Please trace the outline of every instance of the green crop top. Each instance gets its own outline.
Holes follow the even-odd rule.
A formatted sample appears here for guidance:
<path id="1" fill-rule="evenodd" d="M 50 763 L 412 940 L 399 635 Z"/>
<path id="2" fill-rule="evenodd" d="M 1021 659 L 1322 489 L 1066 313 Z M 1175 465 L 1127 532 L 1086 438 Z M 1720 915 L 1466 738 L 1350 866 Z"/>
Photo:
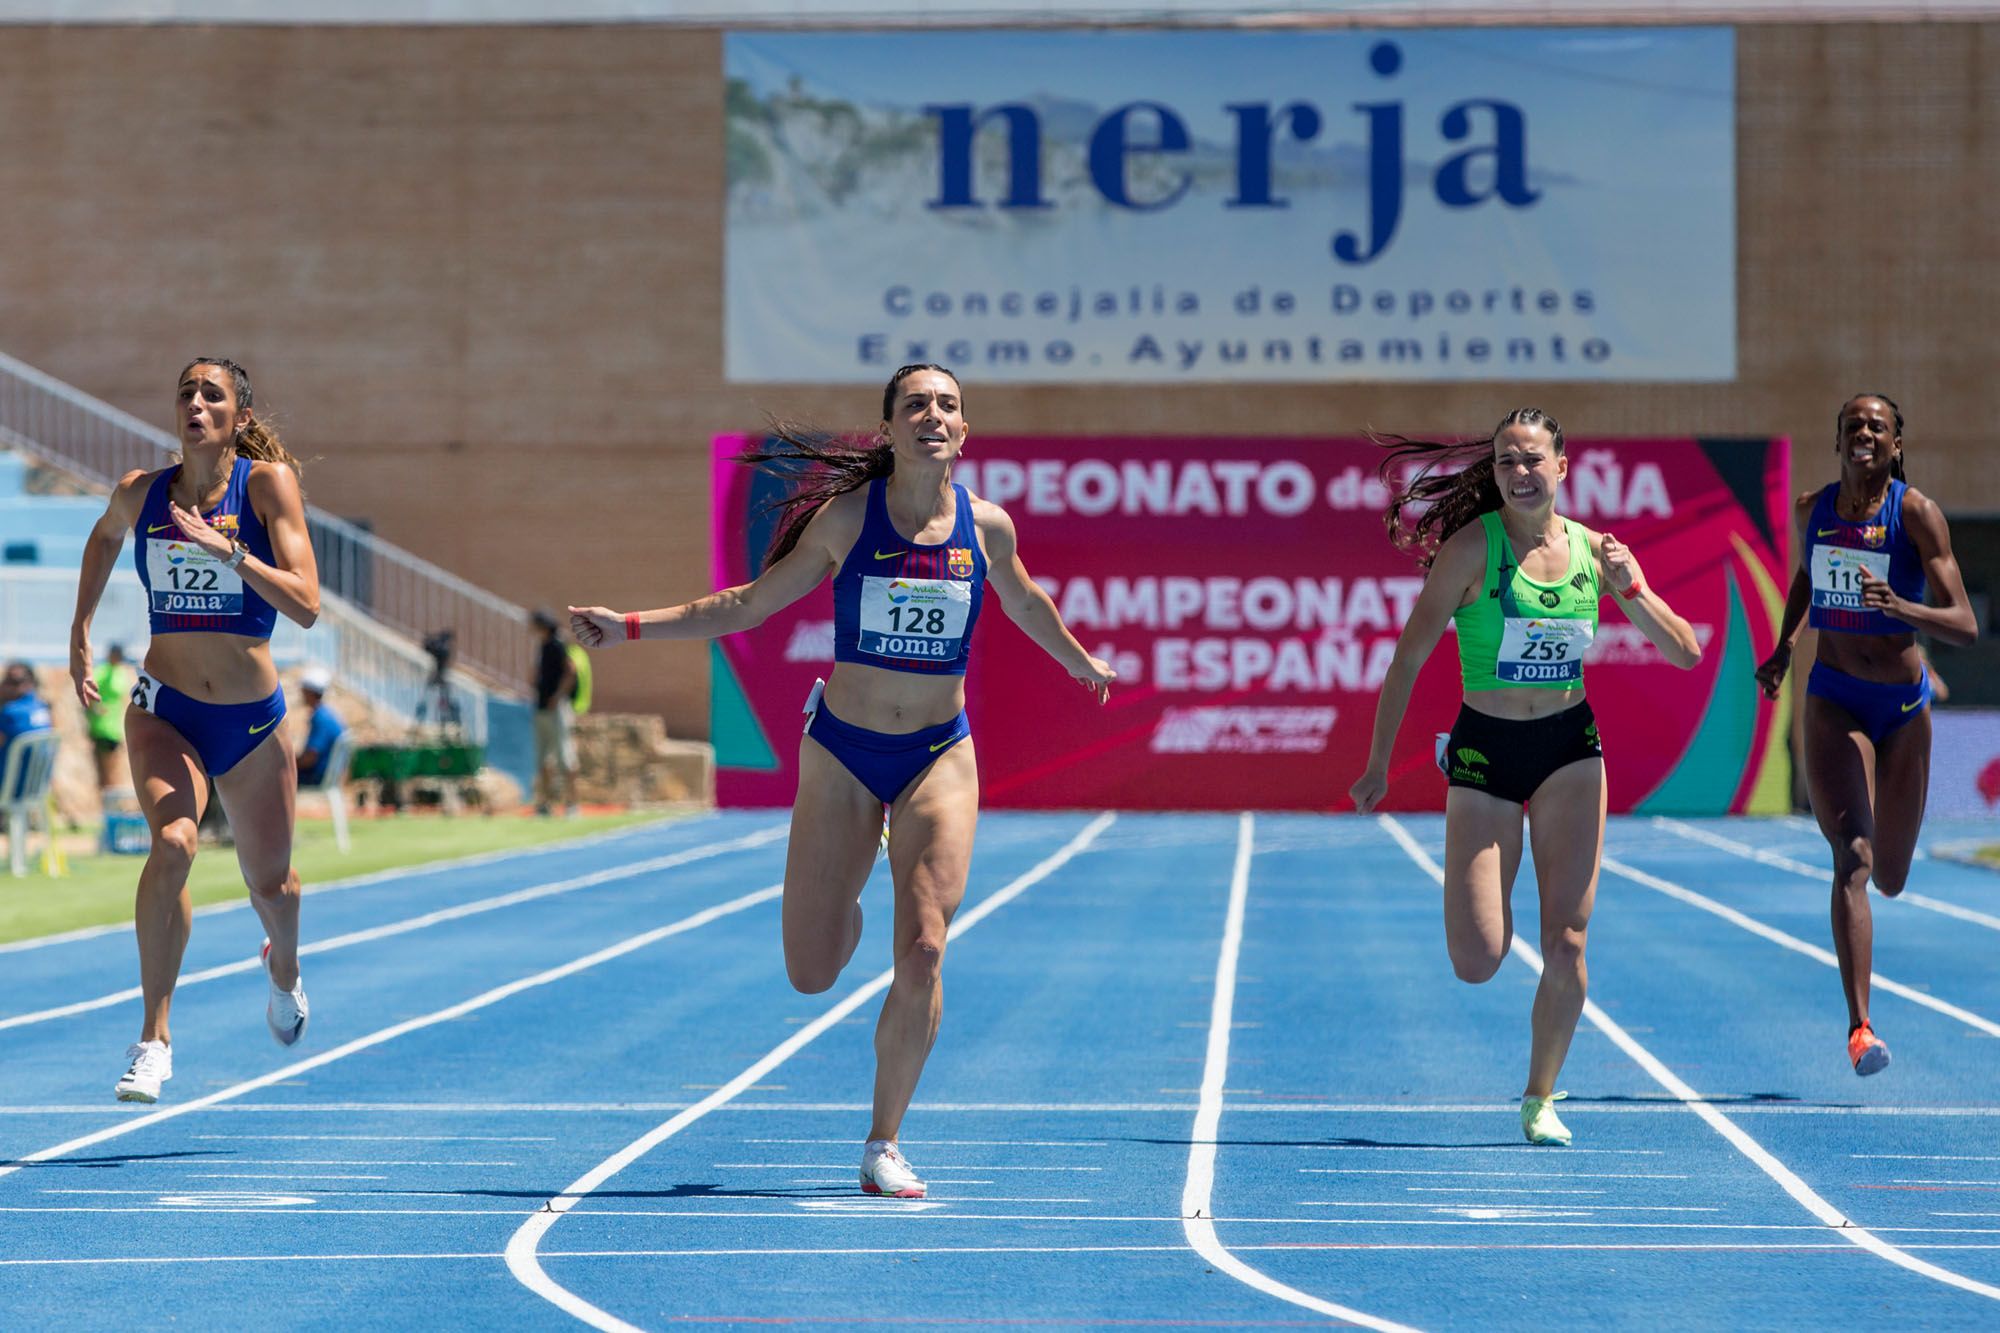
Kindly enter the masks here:
<path id="1" fill-rule="evenodd" d="M 1464 688 L 1467 692 L 1508 688 L 1571 689 L 1582 685 L 1583 658 L 1595 635 L 1600 591 L 1598 569 L 1584 527 L 1564 518 L 1571 557 L 1563 580 L 1546 585 L 1527 578 L 1515 560 L 1498 511 L 1481 515 L 1487 546 L 1486 574 L 1480 597 L 1454 611 Z"/>

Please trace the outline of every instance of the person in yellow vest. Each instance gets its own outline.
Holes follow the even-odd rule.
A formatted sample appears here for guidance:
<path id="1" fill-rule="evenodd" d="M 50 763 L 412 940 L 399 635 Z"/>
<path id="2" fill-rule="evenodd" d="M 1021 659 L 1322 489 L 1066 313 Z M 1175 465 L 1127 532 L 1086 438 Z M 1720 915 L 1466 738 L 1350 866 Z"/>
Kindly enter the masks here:
<path id="1" fill-rule="evenodd" d="M 101 792 L 132 789 L 133 783 L 124 748 L 126 702 L 136 682 L 136 674 L 130 665 L 121 645 L 114 644 L 109 648 L 106 662 L 96 668 L 95 677 L 100 698 L 87 710 L 87 731 L 92 741 Z"/>

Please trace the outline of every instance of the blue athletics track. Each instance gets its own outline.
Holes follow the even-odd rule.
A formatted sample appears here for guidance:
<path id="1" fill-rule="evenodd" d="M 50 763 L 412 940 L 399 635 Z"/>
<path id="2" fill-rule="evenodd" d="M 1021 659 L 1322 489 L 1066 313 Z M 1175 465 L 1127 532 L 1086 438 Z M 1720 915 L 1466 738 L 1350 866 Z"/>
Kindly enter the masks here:
<path id="1" fill-rule="evenodd" d="M 987 815 L 948 956 L 945 1028 L 905 1127 L 905 1149 L 931 1186 L 921 1203 L 862 1197 L 855 1186 L 872 1073 L 872 1024 L 887 977 L 888 894 L 878 867 L 860 953 L 832 992 L 802 997 L 787 986 L 778 940 L 783 814 L 731 813 L 329 887 L 308 896 L 304 966 L 314 1014 L 305 1042 L 281 1051 L 265 1032 L 255 916 L 239 907 L 200 915 L 174 1009 L 175 1075 L 157 1107 L 119 1106 L 110 1093 L 139 1020 L 129 928 L 5 946 L 0 964 L 0 1323 L 8 1328 L 514 1328 L 718 1326 L 1542 1329 L 1571 1326 L 1996 1328 L 2000 1315 L 2000 877 L 1934 856 L 1919 861 L 1902 901 L 1877 901 L 1875 1018 L 1895 1063 L 1866 1082 L 1849 1071 L 1819 836 L 1806 821 L 1613 820 L 1590 946 L 1592 1000 L 1563 1076 L 1573 1148 L 1526 1147 L 1516 1115 L 1539 955 L 1531 869 L 1516 890 L 1516 955 L 1482 988 L 1455 981 L 1441 939 L 1438 818 L 1079 814 Z"/>

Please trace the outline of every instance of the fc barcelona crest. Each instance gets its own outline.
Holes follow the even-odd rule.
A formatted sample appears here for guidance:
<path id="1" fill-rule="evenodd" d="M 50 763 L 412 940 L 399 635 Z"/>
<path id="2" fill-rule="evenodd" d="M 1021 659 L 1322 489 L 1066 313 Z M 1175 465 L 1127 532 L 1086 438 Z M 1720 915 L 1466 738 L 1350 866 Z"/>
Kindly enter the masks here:
<path id="1" fill-rule="evenodd" d="M 969 548 L 947 548 L 947 564 L 949 572 L 954 576 L 960 578 L 970 578 L 974 568 L 973 550 Z"/>

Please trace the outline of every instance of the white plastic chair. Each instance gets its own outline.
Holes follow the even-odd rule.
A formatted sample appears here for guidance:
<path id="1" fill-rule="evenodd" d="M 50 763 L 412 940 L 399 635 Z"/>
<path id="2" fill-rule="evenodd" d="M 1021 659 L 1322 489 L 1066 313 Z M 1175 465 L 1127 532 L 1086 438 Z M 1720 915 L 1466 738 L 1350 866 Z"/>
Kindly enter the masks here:
<path id="1" fill-rule="evenodd" d="M 54 730 L 22 734 L 7 746 L 5 764 L 0 767 L 0 801 L 3 801 L 12 873 L 16 877 L 24 877 L 27 871 L 25 840 L 32 820 L 39 815 L 45 835 L 53 837 L 46 811 L 55 768 L 59 738 Z"/>
<path id="2" fill-rule="evenodd" d="M 318 783 L 300 786 L 300 793 L 319 793 L 324 795 L 328 803 L 338 850 L 343 853 L 350 851 L 350 844 L 344 786 L 354 746 L 353 732 L 344 730 L 331 745 Z"/>

